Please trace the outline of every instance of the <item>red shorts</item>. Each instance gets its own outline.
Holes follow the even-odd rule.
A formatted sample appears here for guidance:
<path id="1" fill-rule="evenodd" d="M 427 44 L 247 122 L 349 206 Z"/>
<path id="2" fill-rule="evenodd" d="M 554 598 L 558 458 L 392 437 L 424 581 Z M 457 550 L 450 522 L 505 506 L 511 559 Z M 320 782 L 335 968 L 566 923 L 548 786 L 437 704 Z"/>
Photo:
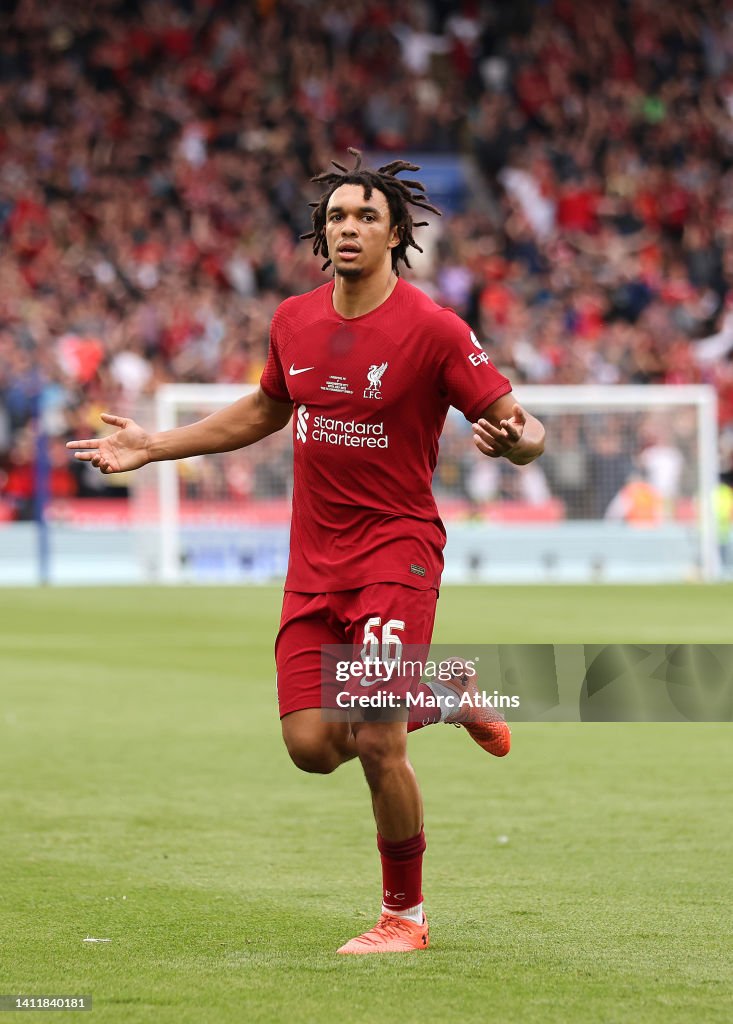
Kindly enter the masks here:
<path id="1" fill-rule="evenodd" d="M 349 645 L 356 658 L 367 642 L 381 642 L 381 635 L 398 637 L 403 644 L 429 646 L 432 636 L 438 593 L 435 589 L 420 590 L 396 583 L 375 583 L 362 588 L 315 595 L 289 591 L 285 593 L 280 626 L 275 647 L 280 718 L 294 711 L 322 707 L 322 645 Z"/>

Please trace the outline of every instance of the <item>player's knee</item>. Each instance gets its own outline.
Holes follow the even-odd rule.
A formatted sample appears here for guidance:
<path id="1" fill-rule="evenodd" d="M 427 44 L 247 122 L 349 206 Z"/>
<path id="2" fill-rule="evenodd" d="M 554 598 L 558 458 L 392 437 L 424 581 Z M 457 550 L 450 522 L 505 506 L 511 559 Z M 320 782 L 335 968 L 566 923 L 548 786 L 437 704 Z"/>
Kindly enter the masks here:
<path id="1" fill-rule="evenodd" d="M 366 730 L 359 730 L 356 741 L 357 753 L 368 781 L 376 780 L 387 772 L 396 764 L 401 764 L 405 757 L 405 751 L 401 745 L 395 743 L 394 737 L 377 727 Z"/>
<path id="2" fill-rule="evenodd" d="M 294 764 L 301 770 L 308 773 L 327 774 L 333 772 L 340 762 L 334 751 L 316 742 L 302 738 L 291 739 L 285 738 L 286 746 L 290 757 Z"/>

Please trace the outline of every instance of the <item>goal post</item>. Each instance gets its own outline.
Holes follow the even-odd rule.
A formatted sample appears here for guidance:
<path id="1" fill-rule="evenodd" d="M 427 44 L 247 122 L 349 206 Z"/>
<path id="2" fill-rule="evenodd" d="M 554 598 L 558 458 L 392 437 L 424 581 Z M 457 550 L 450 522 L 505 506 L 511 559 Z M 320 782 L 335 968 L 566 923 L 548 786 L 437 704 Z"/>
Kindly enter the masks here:
<path id="1" fill-rule="evenodd" d="M 256 385 L 248 384 L 166 384 L 157 389 L 155 399 L 155 418 L 157 431 L 171 430 L 180 425 L 182 414 L 194 412 L 194 420 L 233 403 L 256 389 Z M 179 470 L 176 462 L 166 461 L 158 464 L 158 539 L 160 556 L 159 574 L 161 582 L 179 582 L 181 578 L 181 533 Z"/>
<path id="2" fill-rule="evenodd" d="M 691 502 L 689 521 L 697 538 L 699 577 L 707 581 L 717 579 L 720 571 L 714 504 L 714 492 L 718 481 L 719 469 L 717 422 L 718 415 L 717 396 L 713 387 L 706 385 L 570 385 L 566 386 L 538 386 L 522 388 L 522 400 L 531 411 L 540 417 L 547 411 L 559 416 L 579 409 L 590 415 L 601 415 L 606 412 L 630 415 L 632 425 L 639 422 L 645 414 L 658 415 L 651 427 L 652 436 L 640 441 L 653 440 L 652 448 L 661 448 L 666 442 L 670 452 L 676 451 L 692 460 L 693 471 L 688 473 L 687 492 L 670 496 L 678 499 L 688 497 Z M 679 413 L 688 409 L 694 418 L 685 435 L 675 434 L 673 425 Z M 644 466 L 642 450 L 640 472 L 645 468 L 647 477 L 653 476 L 651 466 Z M 671 508 L 661 515 L 662 521 L 673 518 Z M 663 432 L 672 425 L 672 437 L 664 437 Z M 656 523 L 651 517 L 645 525 L 651 530 Z M 655 429 L 663 434 L 658 438 L 652 434 Z M 668 464 L 667 472 L 668 478 L 673 467 Z"/>
<path id="3" fill-rule="evenodd" d="M 720 570 L 713 498 L 718 476 L 716 394 L 709 386 L 614 385 L 610 386 L 520 386 L 516 398 L 547 425 L 548 437 L 544 458 L 526 467 L 515 467 L 506 461 L 481 458 L 470 441 L 470 425 L 453 409 L 447 418 L 433 489 L 448 533 L 444 582 L 662 582 L 717 579 Z M 151 466 L 158 479 L 139 473 L 140 489 L 147 488 L 145 519 L 155 527 L 140 532 L 148 538 L 145 555 L 148 576 L 166 582 L 253 582 L 282 579 L 286 569 L 292 476 L 292 432 L 290 426 L 244 451 Z M 154 412 L 156 430 L 165 430 L 199 419 L 255 390 L 256 385 L 168 384 L 157 389 Z"/>

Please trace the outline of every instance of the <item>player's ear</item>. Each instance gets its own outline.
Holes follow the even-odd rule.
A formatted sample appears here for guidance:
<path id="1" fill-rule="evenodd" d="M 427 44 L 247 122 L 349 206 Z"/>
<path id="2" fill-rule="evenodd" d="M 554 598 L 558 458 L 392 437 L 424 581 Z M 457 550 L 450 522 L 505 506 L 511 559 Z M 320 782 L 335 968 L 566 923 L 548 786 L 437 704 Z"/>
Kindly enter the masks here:
<path id="1" fill-rule="evenodd" d="M 399 229 L 397 225 L 393 225 L 391 229 L 390 236 L 388 243 L 388 248 L 391 249 L 395 247 L 399 244 L 400 240 L 400 233 Z"/>

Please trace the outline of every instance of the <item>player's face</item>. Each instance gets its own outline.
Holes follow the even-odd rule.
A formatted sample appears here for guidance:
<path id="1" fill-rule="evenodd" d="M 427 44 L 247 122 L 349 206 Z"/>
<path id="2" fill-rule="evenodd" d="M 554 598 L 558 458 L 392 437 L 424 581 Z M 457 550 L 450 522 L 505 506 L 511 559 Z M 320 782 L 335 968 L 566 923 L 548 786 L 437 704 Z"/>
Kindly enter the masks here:
<path id="1" fill-rule="evenodd" d="M 336 189 L 329 200 L 326 215 L 326 236 L 329 255 L 337 275 L 345 277 L 356 278 L 370 274 L 391 260 L 390 252 L 399 242 L 397 229 L 391 226 L 389 208 L 386 197 L 381 191 L 374 189 L 369 199 L 365 197 L 363 186 L 355 184 L 346 184 Z"/>

